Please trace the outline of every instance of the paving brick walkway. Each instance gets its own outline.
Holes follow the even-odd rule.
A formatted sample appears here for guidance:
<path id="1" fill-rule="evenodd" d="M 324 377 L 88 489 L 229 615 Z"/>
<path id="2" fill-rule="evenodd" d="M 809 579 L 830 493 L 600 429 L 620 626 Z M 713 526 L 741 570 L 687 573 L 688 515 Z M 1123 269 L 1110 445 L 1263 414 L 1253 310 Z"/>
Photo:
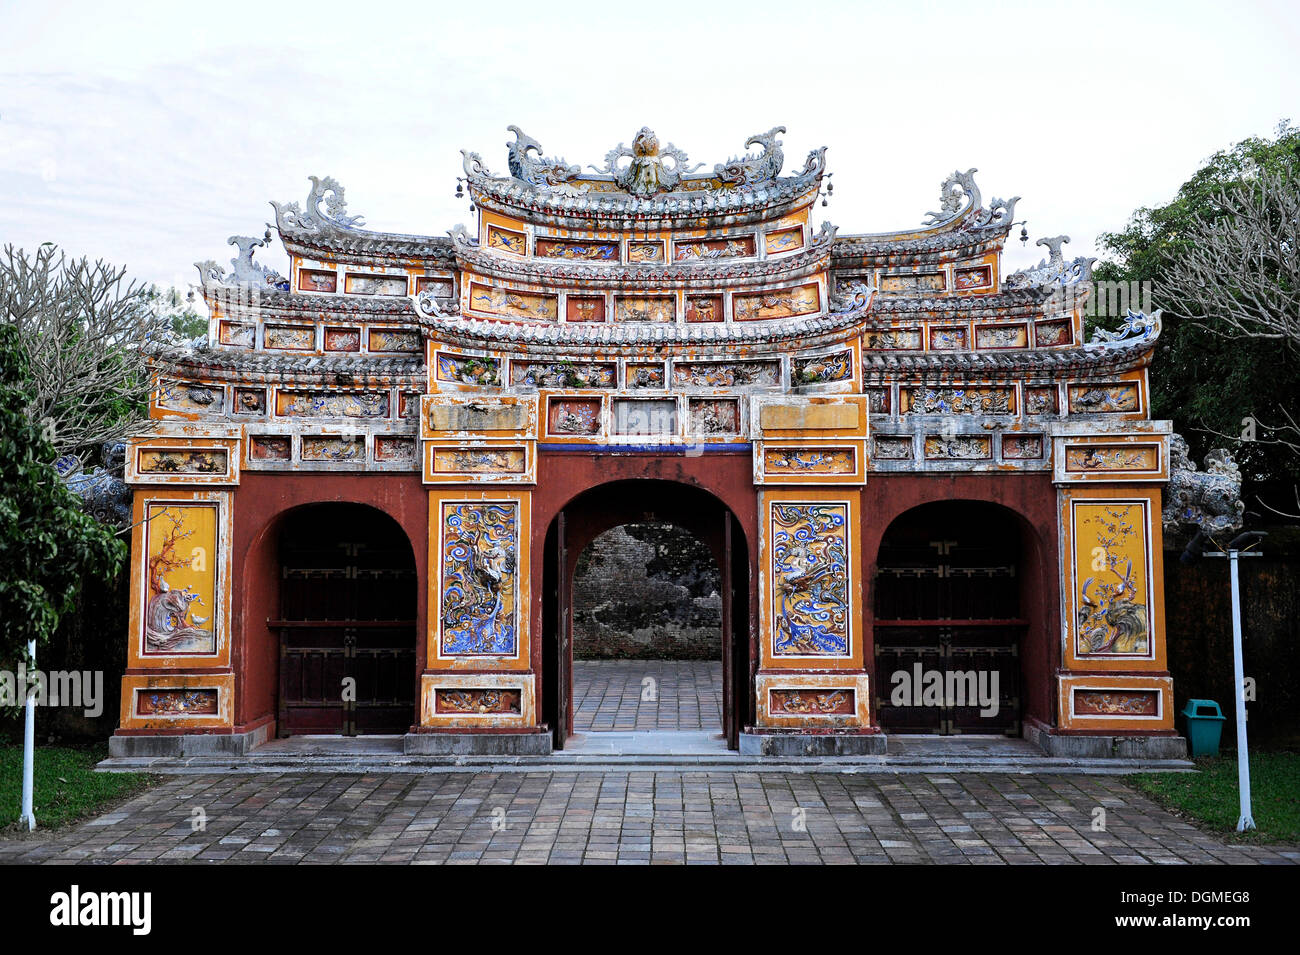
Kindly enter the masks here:
<path id="1" fill-rule="evenodd" d="M 447 863 L 1059 863 L 1296 863 L 1300 848 L 1232 847 L 1157 808 L 1115 776 L 762 774 L 691 772 L 541 773 L 488 773 L 219 775 L 170 777 L 116 811 L 60 834 L 0 838 L 0 862 L 267 862 L 276 863 L 390 862 Z M 1106 831 L 1092 830 L 1096 808 L 1106 810 Z M 199 810 L 206 819 L 205 829 L 192 831 Z"/>
<path id="2" fill-rule="evenodd" d="M 577 733 L 651 730 L 706 731 L 721 732 L 722 661 L 611 660 L 607 661 L 574 661 L 574 729 Z M 644 699 L 647 679 L 652 681 L 653 699 Z"/>

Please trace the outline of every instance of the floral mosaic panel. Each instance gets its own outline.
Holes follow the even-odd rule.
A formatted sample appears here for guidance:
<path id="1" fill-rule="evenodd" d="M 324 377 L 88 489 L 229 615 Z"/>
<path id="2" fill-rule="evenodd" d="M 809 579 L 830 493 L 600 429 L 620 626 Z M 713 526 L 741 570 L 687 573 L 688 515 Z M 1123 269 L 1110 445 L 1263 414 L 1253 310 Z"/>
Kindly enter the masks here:
<path id="1" fill-rule="evenodd" d="M 183 504 L 150 502 L 147 506 L 145 516 L 146 603 L 143 618 L 143 651 L 145 655 L 214 654 L 217 648 L 218 563 L 220 559 L 218 536 L 218 505 L 214 503 Z"/>
<path id="2" fill-rule="evenodd" d="M 1152 646 L 1147 551 L 1146 509 L 1143 503 L 1072 502 L 1072 517 L 1074 540 L 1075 627 L 1077 656 L 1149 656 Z"/>

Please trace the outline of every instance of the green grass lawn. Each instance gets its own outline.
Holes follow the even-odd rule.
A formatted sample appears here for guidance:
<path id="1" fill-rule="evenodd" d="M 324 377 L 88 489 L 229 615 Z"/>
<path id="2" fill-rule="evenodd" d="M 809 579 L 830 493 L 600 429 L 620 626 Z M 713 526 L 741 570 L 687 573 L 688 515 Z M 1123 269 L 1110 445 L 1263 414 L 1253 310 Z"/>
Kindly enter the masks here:
<path id="1" fill-rule="evenodd" d="M 1252 753 L 1250 757 L 1252 804 L 1252 815 L 1258 829 L 1253 833 L 1236 834 L 1235 829 L 1239 813 L 1239 802 L 1236 755 L 1230 753 L 1224 756 L 1196 758 L 1195 762 L 1199 771 L 1194 773 L 1135 774 L 1128 779 L 1142 792 L 1152 797 L 1164 807 L 1208 830 L 1231 834 L 1234 838 L 1268 843 L 1300 842 L 1300 753 Z"/>
<path id="2" fill-rule="evenodd" d="M 37 746 L 34 773 L 34 808 L 38 829 L 53 829 L 70 824 L 144 789 L 155 780 L 147 774 L 94 773 L 94 766 L 107 756 L 107 745 L 101 743 L 82 746 Z M 22 746 L 0 745 L 0 832 L 16 824 L 20 815 L 22 784 Z"/>

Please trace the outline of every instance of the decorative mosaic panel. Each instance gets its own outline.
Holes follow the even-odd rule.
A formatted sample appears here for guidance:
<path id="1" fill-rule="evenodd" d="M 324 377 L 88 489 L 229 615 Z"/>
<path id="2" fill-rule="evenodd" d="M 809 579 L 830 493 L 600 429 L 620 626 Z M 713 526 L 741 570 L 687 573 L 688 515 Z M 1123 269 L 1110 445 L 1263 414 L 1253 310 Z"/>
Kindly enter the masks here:
<path id="1" fill-rule="evenodd" d="M 267 410 L 266 390 L 259 388 L 234 388 L 234 403 L 233 412 L 238 415 L 264 415 Z"/>
<path id="2" fill-rule="evenodd" d="M 1078 472 L 1155 471 L 1159 469 L 1159 451 L 1156 445 L 1123 445 L 1103 446 L 1096 445 L 1067 447 L 1065 467 L 1067 472 Z"/>
<path id="3" fill-rule="evenodd" d="M 200 449 L 177 448 L 173 449 L 139 449 L 137 469 L 140 474 L 226 474 L 228 470 L 228 452 L 224 449 Z"/>
<path id="4" fill-rule="evenodd" d="M 946 290 L 946 276 L 941 272 L 934 273 L 911 273 L 881 276 L 879 288 L 882 293 L 920 293 Z"/>
<path id="5" fill-rule="evenodd" d="M 601 401 L 597 399 L 566 399 L 551 401 L 548 410 L 548 433 L 555 435 L 597 435 L 601 429 Z"/>
<path id="6" fill-rule="evenodd" d="M 454 283 L 450 278 L 440 277 L 424 277 L 415 277 L 416 295 L 426 291 L 435 297 L 450 298 L 454 295 Z"/>
<path id="7" fill-rule="evenodd" d="M 487 229 L 487 248 L 521 256 L 525 255 L 527 247 L 526 237 L 523 233 L 506 229 L 490 224 Z"/>
<path id="8" fill-rule="evenodd" d="M 1149 656 L 1151 648 L 1146 510 L 1142 503 L 1072 502 L 1074 565 L 1076 654 L 1081 657 L 1093 655 L 1118 656 Z"/>
<path id="9" fill-rule="evenodd" d="M 803 229 L 800 225 L 792 228 L 779 230 L 767 233 L 765 237 L 765 250 L 767 255 L 773 255 L 800 249 L 803 245 Z"/>
<path id="10" fill-rule="evenodd" d="M 734 399 L 699 399 L 693 398 L 689 400 L 688 415 L 688 428 L 690 433 L 698 435 L 734 435 L 740 433 L 741 421 L 739 402 Z"/>
<path id="11" fill-rule="evenodd" d="M 512 361 L 510 369 L 510 384 L 538 388 L 614 388 L 617 380 L 616 364 L 577 363 L 565 361 L 546 363 L 538 362 Z"/>
<path id="12" fill-rule="evenodd" d="M 481 714 L 520 714 L 522 691 L 517 689 L 479 688 L 444 688 L 440 687 L 435 689 L 435 713 L 472 715 Z"/>
<path id="13" fill-rule="evenodd" d="M 740 321 L 778 319 L 819 312 L 820 308 L 820 296 L 817 284 L 808 284 L 796 288 L 754 293 L 736 294 L 733 299 L 733 317 Z"/>
<path id="14" fill-rule="evenodd" d="M 360 350 L 361 338 L 361 330 L 357 328 L 344 328 L 326 328 L 323 334 L 324 350 L 335 352 L 356 352 Z"/>
<path id="15" fill-rule="evenodd" d="M 665 385 L 665 369 L 662 364 L 644 365 L 634 365 L 628 364 L 626 371 L 627 388 L 663 389 Z"/>
<path id="16" fill-rule="evenodd" d="M 436 361 L 436 373 L 438 380 L 442 381 L 484 386 L 500 384 L 499 361 L 493 358 L 477 356 L 464 356 L 439 352 Z"/>
<path id="17" fill-rule="evenodd" d="M 923 445 L 924 457 L 928 460 L 969 460 L 990 459 L 992 455 L 992 440 L 990 436 L 976 435 L 959 435 L 955 436 L 927 435 Z"/>
<path id="18" fill-rule="evenodd" d="M 172 381 L 165 381 L 159 384 L 158 403 L 160 407 L 168 409 L 215 414 L 221 414 L 224 409 L 224 388 L 220 387 Z"/>
<path id="19" fill-rule="evenodd" d="M 520 531 L 518 502 L 442 502 L 440 517 L 440 581 L 439 646 L 441 656 L 513 656 L 518 652 L 518 599 L 517 561 Z"/>
<path id="20" fill-rule="evenodd" d="M 606 317 L 606 302 L 604 296 L 581 296 L 569 295 L 566 301 L 566 320 L 570 322 L 591 323 L 604 322 Z"/>
<path id="21" fill-rule="evenodd" d="M 634 323 L 670 323 L 676 321 L 676 300 L 674 296 L 618 296 L 615 303 L 615 320 L 619 322 Z"/>
<path id="22" fill-rule="evenodd" d="M 1137 382 L 1123 382 L 1114 384 L 1090 385 L 1068 385 L 1068 405 L 1070 413 L 1079 414 L 1136 412 L 1140 410 L 1140 398 Z"/>
<path id="23" fill-rule="evenodd" d="M 290 437 L 285 436 L 262 435 L 249 437 L 249 453 L 251 459 L 259 461 L 290 461 L 292 457 L 292 442 Z"/>
<path id="24" fill-rule="evenodd" d="M 470 309 L 511 318 L 554 320 L 558 318 L 558 296 L 485 286 L 477 283 L 471 283 Z"/>
<path id="25" fill-rule="evenodd" d="M 256 329 L 254 325 L 221 321 L 219 328 L 219 339 L 221 344 L 252 349 L 255 345 Z"/>
<path id="26" fill-rule="evenodd" d="M 663 263 L 665 259 L 664 243 L 660 242 L 628 242 L 628 261 L 633 264 L 644 263 Z"/>
<path id="27" fill-rule="evenodd" d="M 921 350 L 923 346 L 922 332 L 921 328 L 900 328 L 866 332 L 864 339 L 865 345 L 868 349 L 877 350 Z"/>
<path id="28" fill-rule="evenodd" d="M 913 443 L 911 437 L 876 436 L 873 440 L 874 457 L 881 460 L 911 460 L 914 456 Z"/>
<path id="29" fill-rule="evenodd" d="M 935 350 L 954 350 L 967 349 L 969 340 L 968 330 L 964 327 L 930 328 L 930 349 Z"/>
<path id="30" fill-rule="evenodd" d="M 421 337 L 418 331 L 402 329 L 370 328 L 369 333 L 368 348 L 370 352 L 415 353 L 421 351 Z"/>
<path id="31" fill-rule="evenodd" d="M 976 326 L 975 331 L 976 348 L 983 349 L 1024 348 L 1028 343 L 1028 335 L 1027 326 L 1018 324 L 1016 325 Z"/>
<path id="32" fill-rule="evenodd" d="M 941 387 L 933 388 L 918 386 L 899 389 L 903 413 L 910 414 L 980 415 L 1015 413 L 1015 390 L 1008 387 Z"/>
<path id="33" fill-rule="evenodd" d="M 413 463 L 416 459 L 416 444 L 413 438 L 394 436 L 377 435 L 374 440 L 374 456 L 377 462 L 392 463 Z"/>
<path id="34" fill-rule="evenodd" d="M 384 275 L 364 275 L 348 273 L 345 280 L 345 292 L 349 294 L 389 297 L 404 296 L 408 294 L 408 278 L 404 275 L 400 276 Z"/>
<path id="35" fill-rule="evenodd" d="M 780 383 L 780 364 L 775 361 L 740 361 L 736 362 L 704 362 L 675 364 L 673 370 L 673 381 L 678 386 L 718 388 L 752 385 L 775 385 Z"/>
<path id="36" fill-rule="evenodd" d="M 218 691 L 214 689 L 170 689 L 150 690 L 142 689 L 136 691 L 136 715 L 144 717 L 193 716 L 204 716 L 218 714 Z"/>
<path id="37" fill-rule="evenodd" d="M 755 240 L 751 234 L 720 239 L 682 240 L 674 242 L 674 261 L 678 262 L 722 259 L 740 257 L 751 257 L 755 255 Z"/>
<path id="38" fill-rule="evenodd" d="M 1030 415 L 1053 415 L 1057 413 L 1057 406 L 1058 396 L 1057 389 L 1053 387 L 1025 388 L 1025 414 Z"/>
<path id="39" fill-rule="evenodd" d="M 696 296 L 692 295 L 686 298 L 686 321 L 692 323 L 698 323 L 719 322 L 725 320 L 722 297 L 717 295 Z"/>
<path id="40" fill-rule="evenodd" d="M 856 713 L 855 691 L 851 689 L 770 689 L 769 694 L 769 713 L 782 715 L 851 716 Z"/>
<path id="41" fill-rule="evenodd" d="M 299 270 L 299 287 L 302 292 L 325 293 L 333 293 L 337 291 L 338 278 L 336 273 L 332 271 L 305 269 Z"/>
<path id="42" fill-rule="evenodd" d="M 957 290 L 983 289 L 992 287 L 992 273 L 989 266 L 977 266 L 979 267 L 961 268 L 956 269 L 954 273 L 954 285 Z"/>
<path id="43" fill-rule="evenodd" d="M 351 463 L 364 461 L 365 453 L 365 441 L 361 435 L 345 435 L 343 436 L 304 436 L 302 440 L 301 460 L 308 462 L 322 462 Z"/>
<path id="44" fill-rule="evenodd" d="M 312 350 L 315 346 L 315 326 L 285 326 L 267 325 L 264 330 L 263 341 L 265 348 L 279 350 Z"/>
<path id="45" fill-rule="evenodd" d="M 279 391 L 276 398 L 276 414 L 282 416 L 372 418 L 386 417 L 389 412 L 389 395 L 384 392 L 305 392 Z"/>
<path id="46" fill-rule="evenodd" d="M 764 448 L 763 469 L 767 474 L 782 474 L 833 475 L 854 474 L 856 470 L 854 449 L 839 447 L 835 448 Z"/>
<path id="47" fill-rule="evenodd" d="M 1066 321 L 1037 323 L 1035 327 L 1035 341 L 1037 346 L 1044 347 L 1067 345 L 1072 342 L 1072 328 L 1070 322 Z"/>
<path id="48" fill-rule="evenodd" d="M 1039 434 L 1030 435 L 1022 434 L 1005 434 L 1002 439 L 1002 457 L 1007 460 L 1034 460 L 1043 458 L 1044 444 L 1044 437 Z"/>
<path id="49" fill-rule="evenodd" d="M 435 449 L 432 458 L 434 473 L 488 474 L 493 473 L 523 473 L 526 469 L 526 456 L 523 448 L 471 448 L 467 449 Z"/>
<path id="50" fill-rule="evenodd" d="M 865 390 L 868 400 L 868 409 L 870 414 L 877 415 L 889 415 L 891 410 L 891 388 L 886 387 L 882 388 L 869 388 Z"/>
<path id="51" fill-rule="evenodd" d="M 536 256 L 544 258 L 554 258 L 584 261 L 595 261 L 617 263 L 619 259 L 619 245 L 617 241 L 584 241 L 537 238 L 536 243 Z"/>
<path id="52" fill-rule="evenodd" d="M 792 363 L 792 384 L 797 385 L 837 382 L 851 379 L 853 375 L 852 351 L 847 349 L 828 355 L 805 358 L 795 358 Z"/>
<path id="53" fill-rule="evenodd" d="M 770 545 L 773 635 L 773 656 L 846 656 L 850 650 L 850 614 L 848 580 L 848 505 L 843 503 L 796 503 L 772 502 L 770 512 Z"/>
<path id="54" fill-rule="evenodd" d="M 638 400 L 625 399 L 613 401 L 613 433 L 624 436 L 633 435 L 651 437 L 676 436 L 678 429 L 678 406 L 676 401 L 671 399 Z"/>
<path id="55" fill-rule="evenodd" d="M 218 505 L 214 503 L 152 503 L 147 504 L 145 516 L 146 602 L 143 617 L 143 653 L 148 656 L 177 654 L 210 655 L 217 651 L 218 564 L 221 557 L 218 544 Z"/>
<path id="56" fill-rule="evenodd" d="M 1073 707 L 1075 715 L 1088 716 L 1147 716 L 1154 717 L 1159 715 L 1159 691 L 1152 690 L 1144 691 L 1094 690 L 1075 689 L 1073 696 Z"/>

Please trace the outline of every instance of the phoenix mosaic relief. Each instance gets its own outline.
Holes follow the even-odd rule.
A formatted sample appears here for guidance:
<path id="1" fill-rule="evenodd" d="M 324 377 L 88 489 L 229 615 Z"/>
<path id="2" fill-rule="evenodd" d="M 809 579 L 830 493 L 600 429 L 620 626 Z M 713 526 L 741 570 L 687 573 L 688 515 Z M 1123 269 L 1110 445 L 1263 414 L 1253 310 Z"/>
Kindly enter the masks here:
<path id="1" fill-rule="evenodd" d="M 1110 655 L 1147 656 L 1151 648 L 1150 619 L 1146 573 L 1145 511 L 1141 504 L 1102 504 L 1084 503 L 1074 505 L 1076 579 L 1084 577 L 1076 592 L 1076 652 L 1081 656 L 1099 654 Z"/>

